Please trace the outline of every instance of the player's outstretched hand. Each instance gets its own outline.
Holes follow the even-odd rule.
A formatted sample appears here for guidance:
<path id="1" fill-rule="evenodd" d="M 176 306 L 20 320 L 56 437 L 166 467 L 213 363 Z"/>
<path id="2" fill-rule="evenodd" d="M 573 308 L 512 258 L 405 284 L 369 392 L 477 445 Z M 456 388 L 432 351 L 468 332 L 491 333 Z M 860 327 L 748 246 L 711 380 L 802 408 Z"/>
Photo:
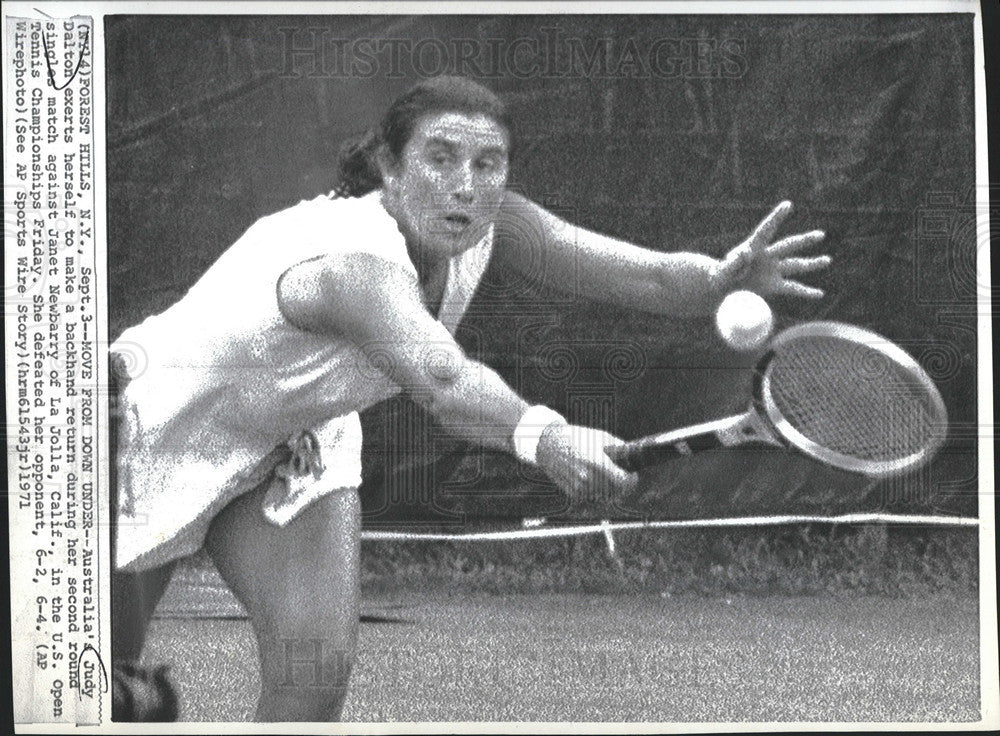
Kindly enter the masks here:
<path id="1" fill-rule="evenodd" d="M 719 291 L 725 293 L 740 289 L 752 291 L 765 297 L 775 295 L 821 298 L 825 293 L 820 289 L 809 286 L 791 277 L 823 269 L 830 265 L 832 259 L 827 255 L 801 257 L 792 255 L 823 240 L 825 233 L 819 230 L 788 236 L 772 242 L 780 225 L 792 211 L 792 202 L 785 201 L 779 204 L 758 226 L 748 239 L 731 250 L 720 263 L 715 278 Z"/>
<path id="2" fill-rule="evenodd" d="M 615 464 L 607 455 L 606 448 L 622 444 L 620 440 L 608 433 L 598 429 L 556 422 L 547 427 L 540 438 L 537 450 L 537 462 L 551 479 L 574 499 L 592 502 L 609 501 L 634 488 L 637 481 L 637 474 L 627 472 Z"/>

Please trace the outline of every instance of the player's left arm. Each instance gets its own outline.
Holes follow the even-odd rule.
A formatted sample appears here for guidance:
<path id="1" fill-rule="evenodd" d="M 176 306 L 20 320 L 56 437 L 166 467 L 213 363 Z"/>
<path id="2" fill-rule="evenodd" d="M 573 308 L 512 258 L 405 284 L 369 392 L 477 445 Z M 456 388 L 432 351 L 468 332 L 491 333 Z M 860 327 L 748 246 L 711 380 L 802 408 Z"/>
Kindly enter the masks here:
<path id="1" fill-rule="evenodd" d="M 498 246 L 510 256 L 509 263 L 542 283 L 590 299 L 612 303 L 625 308 L 670 315 L 691 316 L 710 314 L 726 294 L 739 288 L 754 291 L 764 296 L 787 295 L 814 298 L 823 297 L 823 291 L 790 278 L 829 266 L 830 256 L 793 257 L 789 255 L 823 240 L 824 232 L 814 231 L 773 240 L 779 225 L 791 211 L 791 203 L 783 202 L 764 219 L 749 238 L 720 259 L 692 252 L 658 252 L 573 225 L 519 194 L 508 192 L 498 214 L 496 233 Z"/>

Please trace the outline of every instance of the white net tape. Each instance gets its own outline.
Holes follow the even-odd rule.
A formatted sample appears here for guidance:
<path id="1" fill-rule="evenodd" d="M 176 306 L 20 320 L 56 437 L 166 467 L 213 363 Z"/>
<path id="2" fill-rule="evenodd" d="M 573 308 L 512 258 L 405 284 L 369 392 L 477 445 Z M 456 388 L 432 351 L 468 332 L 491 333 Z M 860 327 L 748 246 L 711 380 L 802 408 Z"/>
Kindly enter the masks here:
<path id="1" fill-rule="evenodd" d="M 364 530 L 361 535 L 363 540 L 490 541 L 572 536 L 591 534 L 603 534 L 612 547 L 611 532 L 622 530 L 698 527 L 740 527 L 814 523 L 847 524 L 875 523 L 974 527 L 979 525 L 978 518 L 928 515 L 900 515 L 873 513 L 858 513 L 836 516 L 791 515 L 641 522 L 613 522 L 605 521 L 595 524 L 572 526 L 544 526 L 541 520 L 525 520 L 523 528 L 500 531 L 459 533 Z"/>

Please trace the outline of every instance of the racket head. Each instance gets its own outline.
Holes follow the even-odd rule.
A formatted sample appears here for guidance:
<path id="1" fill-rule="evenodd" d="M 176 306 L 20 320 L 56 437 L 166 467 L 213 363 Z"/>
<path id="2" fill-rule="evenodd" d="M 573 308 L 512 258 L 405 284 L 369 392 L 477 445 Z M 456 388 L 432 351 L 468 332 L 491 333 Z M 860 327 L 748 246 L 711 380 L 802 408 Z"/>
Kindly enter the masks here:
<path id="1" fill-rule="evenodd" d="M 839 468 L 875 477 L 887 477 L 904 473 L 928 462 L 944 443 L 947 427 L 947 414 L 942 397 L 930 377 L 908 353 L 881 335 L 852 325 L 835 322 L 811 322 L 791 327 L 775 337 L 757 366 L 754 378 L 754 407 L 781 439 L 809 456 Z"/>

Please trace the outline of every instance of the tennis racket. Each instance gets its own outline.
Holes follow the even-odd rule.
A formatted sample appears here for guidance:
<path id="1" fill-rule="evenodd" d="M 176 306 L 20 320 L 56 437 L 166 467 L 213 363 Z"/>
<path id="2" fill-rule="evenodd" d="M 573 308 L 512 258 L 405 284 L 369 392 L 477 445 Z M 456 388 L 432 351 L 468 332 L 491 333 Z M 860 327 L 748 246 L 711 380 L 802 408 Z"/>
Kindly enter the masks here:
<path id="1" fill-rule="evenodd" d="M 774 338 L 754 370 L 752 400 L 746 413 L 632 441 L 608 450 L 610 457 L 624 469 L 634 471 L 674 458 L 710 449 L 759 442 L 796 450 L 831 466 L 880 478 L 904 473 L 929 461 L 943 443 L 947 428 L 945 404 L 931 379 L 910 355 L 882 336 L 857 327 L 835 322 L 809 322 L 787 329 Z"/>

